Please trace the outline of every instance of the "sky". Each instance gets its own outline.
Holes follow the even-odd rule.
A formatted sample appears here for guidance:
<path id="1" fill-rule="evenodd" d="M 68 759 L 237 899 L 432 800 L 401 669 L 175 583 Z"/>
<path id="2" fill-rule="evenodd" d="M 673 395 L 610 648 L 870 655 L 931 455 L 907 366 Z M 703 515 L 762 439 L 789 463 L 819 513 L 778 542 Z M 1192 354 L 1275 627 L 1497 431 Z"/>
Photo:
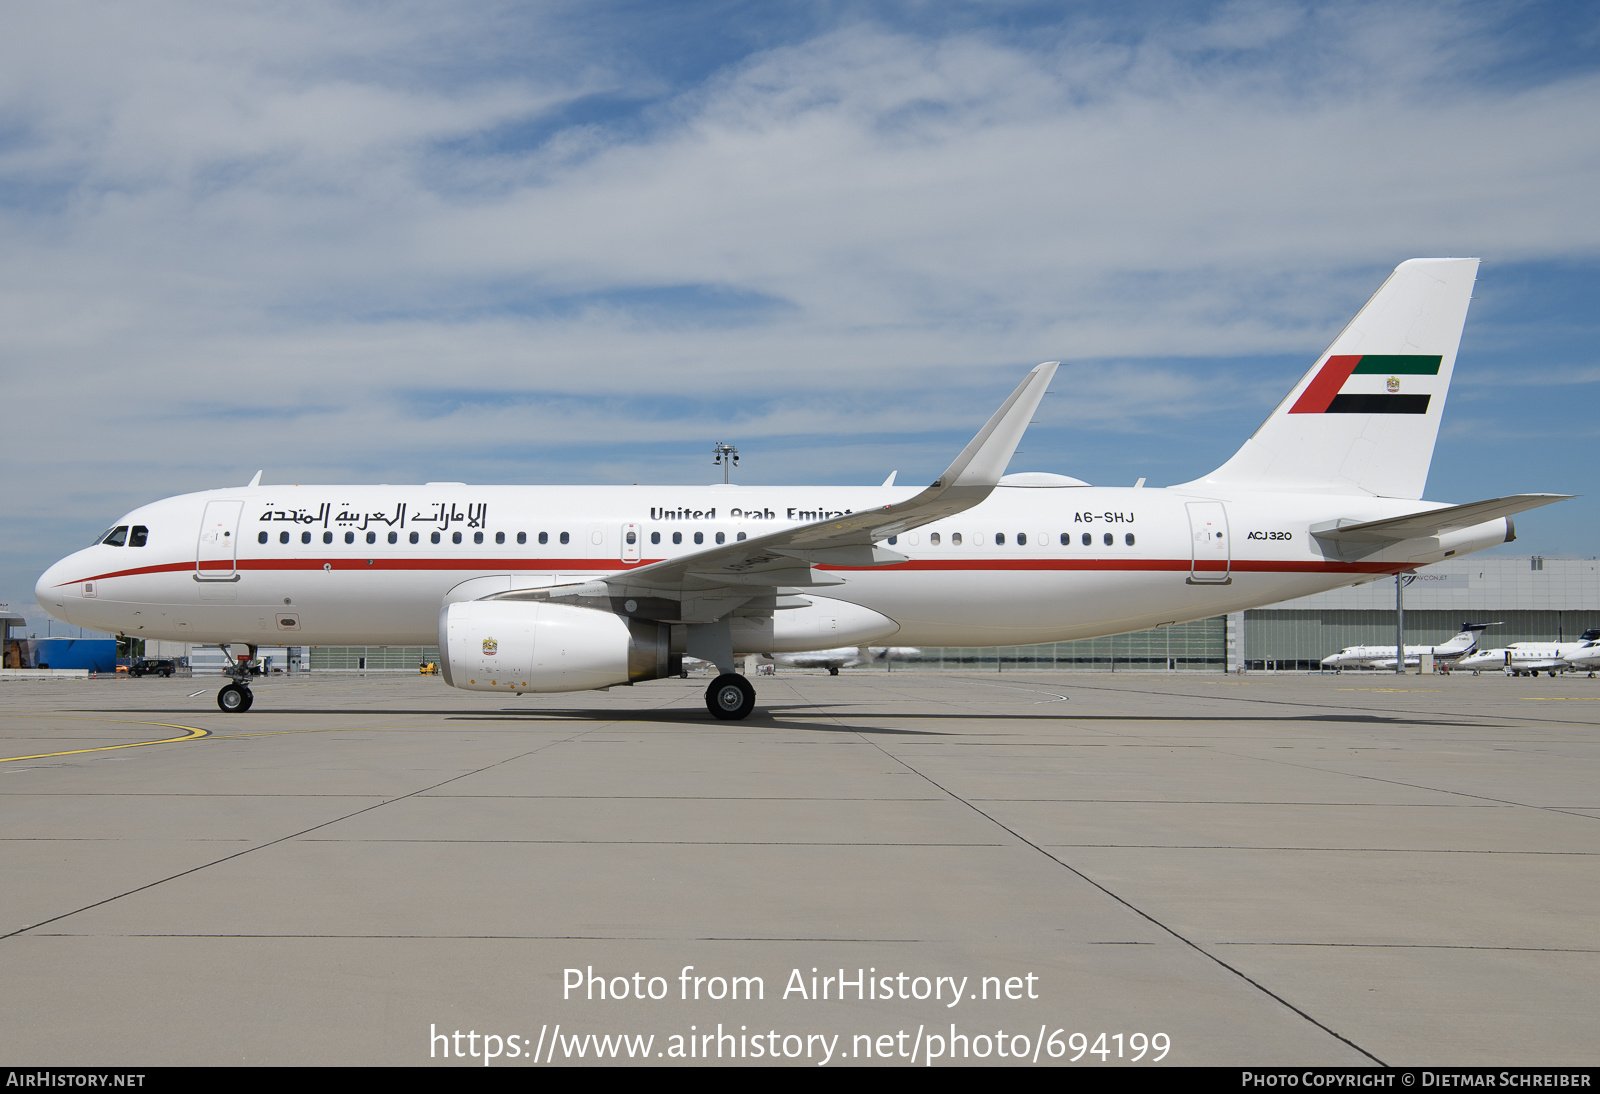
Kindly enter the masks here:
<path id="1" fill-rule="evenodd" d="M 920 483 L 935 476 L 1035 362 L 1065 364 L 1012 466 L 1112 485 L 1167 485 L 1201 476 L 1234 452 L 1399 261 L 1424 255 L 1483 258 L 1426 496 L 1453 503 L 1531 491 L 1583 494 L 1600 417 L 1600 6 L 1574 3 L 605 3 L 154 3 L 7 5 L 0 14 L 0 598 L 44 632 L 34 579 L 134 505 L 186 491 L 263 482 L 706 483 L 714 441 L 739 445 L 743 483 Z M 1513 553 L 1595 556 L 1600 503 L 1583 497 L 1519 517 Z"/>

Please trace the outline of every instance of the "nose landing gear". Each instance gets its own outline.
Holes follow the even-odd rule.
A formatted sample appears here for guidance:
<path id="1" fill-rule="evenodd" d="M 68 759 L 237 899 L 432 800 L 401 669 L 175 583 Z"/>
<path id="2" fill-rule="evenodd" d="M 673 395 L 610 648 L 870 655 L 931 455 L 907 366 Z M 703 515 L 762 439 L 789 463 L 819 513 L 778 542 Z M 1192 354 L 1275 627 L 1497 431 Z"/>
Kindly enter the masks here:
<path id="1" fill-rule="evenodd" d="M 755 689 L 745 677 L 736 673 L 723 673 L 713 680 L 706 692 L 706 701 L 709 711 L 719 720 L 743 720 L 753 711 L 755 704 Z"/>
<path id="2" fill-rule="evenodd" d="M 248 658 L 246 664 L 242 665 L 234 659 L 227 643 L 220 646 L 224 655 L 225 673 L 231 677 L 231 682 L 220 689 L 217 695 L 217 703 L 220 710 L 226 713 L 242 713 L 248 711 L 253 704 L 253 694 L 249 686 L 249 670 L 247 666 L 255 660 L 257 647 L 253 645 L 248 646 Z"/>
<path id="3" fill-rule="evenodd" d="M 225 713 L 241 713 L 249 710 L 253 704 L 253 693 L 246 687 L 236 683 L 230 683 L 220 690 L 217 697 L 218 706 Z"/>

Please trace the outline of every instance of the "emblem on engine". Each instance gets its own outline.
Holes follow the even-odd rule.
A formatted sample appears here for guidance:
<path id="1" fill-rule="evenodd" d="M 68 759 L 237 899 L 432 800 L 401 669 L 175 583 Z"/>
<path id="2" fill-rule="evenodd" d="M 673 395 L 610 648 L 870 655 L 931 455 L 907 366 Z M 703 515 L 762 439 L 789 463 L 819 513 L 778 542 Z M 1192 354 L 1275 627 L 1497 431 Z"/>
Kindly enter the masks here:
<path id="1" fill-rule="evenodd" d="M 1387 389 L 1390 393 L 1394 393 L 1400 391 L 1401 382 L 1397 376 L 1390 376 L 1387 381 Z"/>
<path id="2" fill-rule="evenodd" d="M 491 637 L 485 637 L 482 643 L 482 651 L 484 655 L 496 655 L 498 646 L 497 641 Z"/>

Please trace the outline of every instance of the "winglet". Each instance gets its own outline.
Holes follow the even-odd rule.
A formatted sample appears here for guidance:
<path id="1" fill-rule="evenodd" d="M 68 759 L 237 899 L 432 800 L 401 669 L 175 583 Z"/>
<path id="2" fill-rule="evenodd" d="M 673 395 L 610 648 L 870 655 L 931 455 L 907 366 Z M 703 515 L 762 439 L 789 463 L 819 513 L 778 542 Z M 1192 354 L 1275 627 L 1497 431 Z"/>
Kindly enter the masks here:
<path id="1" fill-rule="evenodd" d="M 263 474 L 262 470 L 258 470 L 247 485 L 247 488 L 252 488 L 260 485 L 261 479 Z"/>
<path id="2" fill-rule="evenodd" d="M 1004 473 L 1060 362 L 1044 362 L 1032 370 L 932 486 L 946 489 L 973 487 L 992 489 Z"/>

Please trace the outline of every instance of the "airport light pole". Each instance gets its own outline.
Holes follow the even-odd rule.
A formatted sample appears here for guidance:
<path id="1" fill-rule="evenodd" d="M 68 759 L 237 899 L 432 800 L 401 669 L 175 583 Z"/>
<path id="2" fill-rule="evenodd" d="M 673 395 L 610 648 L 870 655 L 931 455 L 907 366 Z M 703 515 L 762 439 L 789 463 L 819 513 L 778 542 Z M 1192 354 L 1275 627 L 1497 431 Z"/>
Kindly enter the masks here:
<path id="1" fill-rule="evenodd" d="M 1396 647 L 1397 651 L 1395 673 L 1405 675 L 1403 635 L 1403 589 L 1417 576 L 1414 570 L 1407 573 L 1399 573 L 1395 574 L 1396 586 Z"/>
<path id="2" fill-rule="evenodd" d="M 724 485 L 729 484 L 730 467 L 738 465 L 739 459 L 737 446 L 721 442 L 717 442 L 714 446 L 714 465 L 721 466 L 724 471 Z"/>

